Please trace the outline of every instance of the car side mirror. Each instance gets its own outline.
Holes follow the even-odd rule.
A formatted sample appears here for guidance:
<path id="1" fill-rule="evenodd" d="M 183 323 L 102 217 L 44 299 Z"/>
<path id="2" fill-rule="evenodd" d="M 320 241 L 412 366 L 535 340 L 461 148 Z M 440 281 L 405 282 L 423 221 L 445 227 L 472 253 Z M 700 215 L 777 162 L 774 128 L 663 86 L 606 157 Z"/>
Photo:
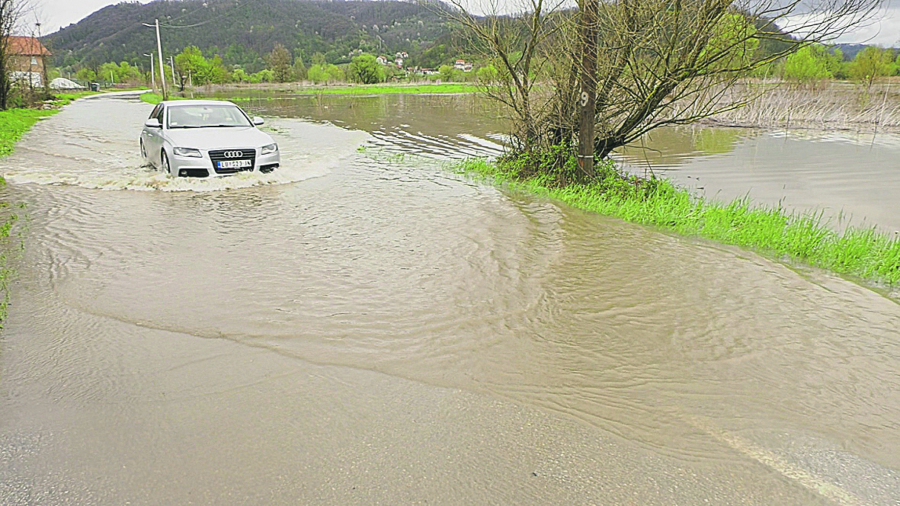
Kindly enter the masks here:
<path id="1" fill-rule="evenodd" d="M 158 119 L 154 118 L 149 118 L 151 119 L 146 120 L 144 124 L 146 127 L 153 128 L 158 128 L 162 127 Z"/>
<path id="2" fill-rule="evenodd" d="M 260 126 L 264 124 L 264 122 L 263 118 L 257 116 L 253 118 L 253 124 L 256 126 Z"/>

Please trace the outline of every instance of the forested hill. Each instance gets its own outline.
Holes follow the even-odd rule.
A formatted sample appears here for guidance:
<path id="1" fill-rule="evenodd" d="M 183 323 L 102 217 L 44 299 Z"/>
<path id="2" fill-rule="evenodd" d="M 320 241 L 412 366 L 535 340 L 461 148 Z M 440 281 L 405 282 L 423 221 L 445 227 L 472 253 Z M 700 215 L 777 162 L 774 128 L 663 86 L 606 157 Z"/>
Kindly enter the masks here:
<path id="1" fill-rule="evenodd" d="M 141 24 L 160 20 L 165 55 L 176 54 L 189 45 L 195 45 L 205 52 L 220 54 L 227 65 L 239 65 L 252 72 L 265 66 L 264 57 L 278 42 L 308 63 L 314 54 L 323 53 L 327 62 L 336 63 L 346 60 L 349 53 L 357 49 L 375 53 L 407 52 L 414 58 L 432 47 L 436 40 L 449 34 L 450 28 L 440 13 L 441 4 L 425 5 L 394 1 L 343 1 L 327 2 L 292 0 L 158 0 L 147 4 L 125 2 L 103 8 L 81 21 L 46 37 L 45 41 L 55 56 L 56 65 L 62 67 L 77 65 L 95 66 L 101 63 L 127 61 L 134 63 L 147 59 L 141 55 L 156 50 L 155 31 Z"/>

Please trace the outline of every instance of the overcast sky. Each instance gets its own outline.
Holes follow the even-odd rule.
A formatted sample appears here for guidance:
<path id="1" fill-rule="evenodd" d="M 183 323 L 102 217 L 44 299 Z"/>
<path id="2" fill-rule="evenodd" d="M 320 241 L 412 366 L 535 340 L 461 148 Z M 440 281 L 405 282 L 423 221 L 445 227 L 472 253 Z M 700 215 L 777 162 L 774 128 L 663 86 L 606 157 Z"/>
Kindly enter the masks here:
<path id="1" fill-rule="evenodd" d="M 119 3 L 119 0 L 27 0 L 36 6 L 37 17 L 42 21 L 41 34 L 49 34 L 78 21 L 107 5 Z M 862 27 L 841 38 L 838 42 L 855 42 L 900 47 L 900 0 L 886 0 L 887 9 L 881 21 L 870 26 Z M 146 4 L 149 0 L 138 0 Z"/>

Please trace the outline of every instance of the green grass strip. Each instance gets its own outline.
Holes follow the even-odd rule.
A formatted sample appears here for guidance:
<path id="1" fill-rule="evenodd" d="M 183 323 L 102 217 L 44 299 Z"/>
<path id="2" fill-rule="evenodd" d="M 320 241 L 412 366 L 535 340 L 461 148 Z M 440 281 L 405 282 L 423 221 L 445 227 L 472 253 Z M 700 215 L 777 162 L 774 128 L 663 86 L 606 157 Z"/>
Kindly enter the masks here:
<path id="1" fill-rule="evenodd" d="M 0 157 L 4 157 L 9 155 L 13 152 L 14 146 L 24 133 L 28 131 L 40 118 L 50 116 L 59 111 L 55 110 L 13 109 L 4 111 L 0 111 Z"/>
<path id="2" fill-rule="evenodd" d="M 822 213 L 791 213 L 780 207 L 755 206 L 747 198 L 724 203 L 697 197 L 665 180 L 660 181 L 651 194 L 645 196 L 636 191 L 616 191 L 606 182 L 553 186 L 546 177 L 521 178 L 515 171 L 485 160 L 476 159 L 462 162 L 452 168 L 458 173 L 480 175 L 511 187 L 563 202 L 573 207 L 609 216 L 617 217 L 629 222 L 655 226 L 687 236 L 695 236 L 754 250 L 771 257 L 798 262 L 871 281 L 893 285 L 900 280 L 900 238 L 893 238 L 873 228 L 860 229 L 850 228 L 840 234 L 822 223 Z"/>
<path id="3" fill-rule="evenodd" d="M 477 85 L 456 83 L 454 84 L 433 84 L 411 85 L 358 85 L 336 86 L 302 89 L 295 91 L 296 94 L 307 95 L 371 95 L 394 94 L 456 94 L 475 93 L 479 90 Z"/>
<path id="4" fill-rule="evenodd" d="M 100 92 L 88 91 L 80 91 L 82 92 L 65 93 L 61 93 L 55 94 L 56 99 L 53 102 L 54 105 L 61 106 L 68 105 L 73 101 L 83 97 L 88 96 L 100 94 Z"/>
<path id="5" fill-rule="evenodd" d="M 148 92 L 140 94 L 140 99 L 144 102 L 154 105 L 158 104 L 164 100 L 161 94 L 154 92 Z M 176 95 L 170 95 L 168 99 L 169 101 L 178 100 L 188 100 L 188 98 L 183 97 Z M 204 98 L 204 100 L 219 100 L 221 99 L 215 98 Z"/>

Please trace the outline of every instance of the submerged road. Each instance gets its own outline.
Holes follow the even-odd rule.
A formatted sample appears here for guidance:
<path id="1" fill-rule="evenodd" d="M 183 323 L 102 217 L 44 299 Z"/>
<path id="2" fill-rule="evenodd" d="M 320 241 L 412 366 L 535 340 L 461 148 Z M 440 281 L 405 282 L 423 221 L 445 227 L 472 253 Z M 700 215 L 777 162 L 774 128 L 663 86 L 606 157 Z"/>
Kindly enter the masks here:
<path id="1" fill-rule="evenodd" d="M 818 271 L 797 271 L 740 250 L 667 235 L 465 180 L 441 168 L 439 159 L 396 156 L 383 141 L 375 150 L 368 134 L 300 120 L 274 119 L 268 123 L 283 152 L 284 168 L 276 174 L 207 181 L 171 180 L 140 164 L 136 136 L 151 107 L 131 98 L 82 100 L 34 128 L 0 170 L 10 181 L 0 198 L 27 205 L 10 315 L 0 336 L 0 505 L 62 504 L 797 504 L 900 505 L 900 305 L 872 291 Z"/>

